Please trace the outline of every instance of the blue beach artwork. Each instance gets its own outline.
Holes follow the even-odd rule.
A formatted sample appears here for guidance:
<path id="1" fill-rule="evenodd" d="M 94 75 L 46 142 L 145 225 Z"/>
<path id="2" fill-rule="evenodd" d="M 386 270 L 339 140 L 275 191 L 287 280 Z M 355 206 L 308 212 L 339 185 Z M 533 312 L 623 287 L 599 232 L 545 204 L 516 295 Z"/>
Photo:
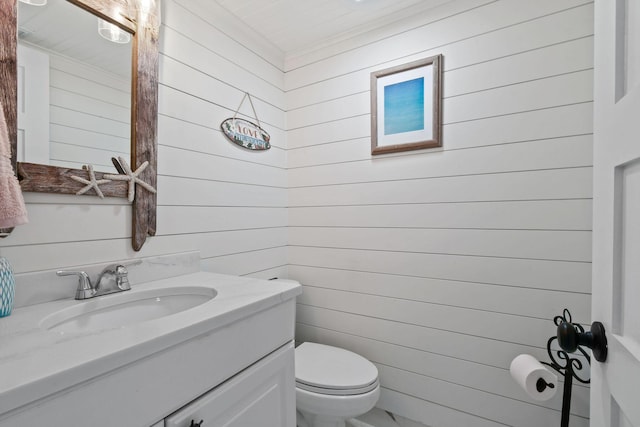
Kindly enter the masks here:
<path id="1" fill-rule="evenodd" d="M 390 85 L 384 86 L 384 134 L 388 135 L 416 131 L 424 129 L 424 78 L 419 78 Z"/>

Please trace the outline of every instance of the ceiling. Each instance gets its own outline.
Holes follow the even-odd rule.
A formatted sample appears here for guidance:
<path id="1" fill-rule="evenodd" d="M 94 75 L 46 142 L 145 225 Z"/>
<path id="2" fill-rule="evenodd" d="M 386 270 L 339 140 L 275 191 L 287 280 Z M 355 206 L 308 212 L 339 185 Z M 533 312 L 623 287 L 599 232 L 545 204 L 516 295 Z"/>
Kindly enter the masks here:
<path id="1" fill-rule="evenodd" d="M 451 0 L 242 0 L 213 0 L 285 54 L 307 50 L 328 42 L 346 37 L 364 33 L 435 7 Z"/>

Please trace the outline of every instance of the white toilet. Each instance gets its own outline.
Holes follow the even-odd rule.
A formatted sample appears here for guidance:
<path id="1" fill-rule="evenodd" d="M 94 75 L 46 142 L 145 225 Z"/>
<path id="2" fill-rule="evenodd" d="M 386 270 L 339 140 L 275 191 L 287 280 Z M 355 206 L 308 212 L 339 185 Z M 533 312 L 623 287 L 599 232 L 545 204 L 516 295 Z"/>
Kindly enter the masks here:
<path id="1" fill-rule="evenodd" d="M 364 414 L 374 407 L 379 397 L 380 391 L 377 368 L 368 360 L 358 354 L 339 348 L 305 341 L 295 349 L 296 402 L 298 427 L 345 427 L 345 420 Z"/>

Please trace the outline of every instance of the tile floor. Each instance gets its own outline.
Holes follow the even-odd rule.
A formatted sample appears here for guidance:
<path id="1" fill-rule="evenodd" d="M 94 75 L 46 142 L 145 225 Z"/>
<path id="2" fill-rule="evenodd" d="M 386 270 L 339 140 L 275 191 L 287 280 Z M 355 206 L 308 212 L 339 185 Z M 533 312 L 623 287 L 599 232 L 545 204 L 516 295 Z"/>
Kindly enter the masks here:
<path id="1" fill-rule="evenodd" d="M 374 408 L 373 410 L 357 418 L 347 420 L 346 427 L 430 427 L 402 417 L 395 416 L 379 408 Z M 306 427 L 304 426 L 297 426 L 300 427 Z"/>
<path id="2" fill-rule="evenodd" d="M 347 420 L 347 427 L 429 427 L 424 425 L 401 417 L 395 416 L 379 408 L 374 408 L 373 410 L 355 419 Z"/>

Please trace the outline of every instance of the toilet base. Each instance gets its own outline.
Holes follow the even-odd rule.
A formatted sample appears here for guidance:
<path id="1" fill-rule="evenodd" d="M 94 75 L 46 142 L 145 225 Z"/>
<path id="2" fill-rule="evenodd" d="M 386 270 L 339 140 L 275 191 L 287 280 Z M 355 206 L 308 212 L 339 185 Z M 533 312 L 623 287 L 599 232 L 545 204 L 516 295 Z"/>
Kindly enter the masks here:
<path id="1" fill-rule="evenodd" d="M 305 413 L 297 411 L 297 427 L 346 427 L 346 419 L 342 417 L 338 417 Z"/>
<path id="2" fill-rule="evenodd" d="M 380 388 L 378 385 L 375 389 L 367 393 L 360 395 L 337 396 L 333 395 L 321 395 L 296 388 L 296 394 L 298 427 L 346 427 L 346 420 L 356 417 L 365 413 L 372 409 L 378 400 L 380 392 Z"/>

